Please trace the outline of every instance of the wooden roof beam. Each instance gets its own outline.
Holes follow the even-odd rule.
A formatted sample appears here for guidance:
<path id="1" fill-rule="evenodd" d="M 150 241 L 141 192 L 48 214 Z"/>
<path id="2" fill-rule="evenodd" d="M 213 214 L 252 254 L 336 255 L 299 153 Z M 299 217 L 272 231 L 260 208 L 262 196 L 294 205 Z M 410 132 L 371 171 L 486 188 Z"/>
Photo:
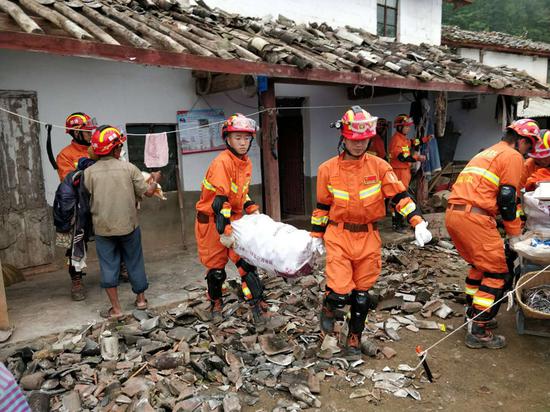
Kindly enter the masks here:
<path id="1" fill-rule="evenodd" d="M 0 0 L 0 9 L 11 16 L 24 31 L 28 33 L 42 34 L 44 33 L 43 29 L 16 4 L 11 2 L 7 0 Z"/>

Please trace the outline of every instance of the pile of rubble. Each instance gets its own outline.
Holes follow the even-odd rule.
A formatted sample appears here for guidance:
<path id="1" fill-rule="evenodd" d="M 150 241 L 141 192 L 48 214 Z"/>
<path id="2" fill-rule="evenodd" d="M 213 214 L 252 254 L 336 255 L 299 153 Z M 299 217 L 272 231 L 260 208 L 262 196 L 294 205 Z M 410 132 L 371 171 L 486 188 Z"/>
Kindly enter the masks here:
<path id="1" fill-rule="evenodd" d="M 263 405 L 264 396 L 276 399 L 275 412 L 321 407 L 321 387 L 324 381 L 332 380 L 350 388 L 349 398 L 361 398 L 378 404 L 386 393 L 420 400 L 425 379 L 421 370 L 402 363 L 395 369 L 376 370 L 366 365 L 365 359 L 347 359 L 338 349 L 336 337 L 328 336 L 321 342 L 317 316 L 324 287 L 324 277 L 317 269 L 314 274 L 288 284 L 283 278 L 264 277 L 267 299 L 273 314 L 265 331 L 259 333 L 252 325 L 250 314 L 236 280 L 227 283 L 223 322 L 216 324 L 212 323 L 204 289 L 190 286 L 182 303 L 167 310 L 135 311 L 123 321 L 88 325 L 80 331 L 70 331 L 13 349 L 4 361 L 28 395 L 34 411 L 60 410 L 67 411 L 239 411 L 242 407 Z M 417 332 L 421 329 L 447 329 L 444 319 L 452 315 L 452 310 L 444 301 L 450 299 L 460 302 L 459 281 L 465 267 L 450 244 L 441 242 L 421 250 L 406 244 L 383 249 L 383 272 L 373 292 L 380 300 L 377 310 L 370 313 L 362 343 L 362 351 L 369 356 L 389 359 L 397 355 L 390 343 L 400 340 L 400 329 Z M 340 321 L 341 336 L 346 334 L 346 323 Z M 439 321 L 431 320 L 433 314 Z"/>

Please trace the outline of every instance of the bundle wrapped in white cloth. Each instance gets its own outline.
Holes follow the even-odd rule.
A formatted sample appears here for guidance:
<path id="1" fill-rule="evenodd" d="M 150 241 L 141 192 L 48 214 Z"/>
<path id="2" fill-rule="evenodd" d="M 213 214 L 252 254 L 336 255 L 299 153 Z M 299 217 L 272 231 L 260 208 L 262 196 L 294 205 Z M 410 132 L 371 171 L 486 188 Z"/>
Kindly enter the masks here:
<path id="1" fill-rule="evenodd" d="M 301 276 L 311 273 L 313 266 L 313 260 L 315 256 L 315 249 L 313 240 L 308 231 L 298 229 L 291 225 L 275 221 L 265 214 L 254 214 L 245 216 L 231 223 L 235 240 L 234 251 L 249 263 L 267 271 L 287 278 Z"/>

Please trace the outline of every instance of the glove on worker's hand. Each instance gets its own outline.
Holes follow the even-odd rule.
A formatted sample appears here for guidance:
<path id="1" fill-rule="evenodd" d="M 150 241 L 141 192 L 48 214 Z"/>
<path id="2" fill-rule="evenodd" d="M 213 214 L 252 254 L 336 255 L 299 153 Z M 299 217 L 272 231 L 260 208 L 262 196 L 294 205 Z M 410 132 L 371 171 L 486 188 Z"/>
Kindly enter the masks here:
<path id="1" fill-rule="evenodd" d="M 424 245 L 428 243 L 432 240 L 432 236 L 431 232 L 427 229 L 428 223 L 429 222 L 423 221 L 422 222 L 417 224 L 415 227 L 415 237 L 416 241 L 415 242 L 419 247 L 423 247 Z"/>
<path id="2" fill-rule="evenodd" d="M 235 243 L 235 239 L 233 235 L 234 234 L 227 235 L 223 234 L 221 235 L 220 236 L 220 243 L 226 247 L 227 248 L 233 248 Z"/>
<path id="3" fill-rule="evenodd" d="M 326 252 L 322 238 L 314 237 L 312 240 L 312 250 L 316 253 L 321 256 L 325 254 Z"/>

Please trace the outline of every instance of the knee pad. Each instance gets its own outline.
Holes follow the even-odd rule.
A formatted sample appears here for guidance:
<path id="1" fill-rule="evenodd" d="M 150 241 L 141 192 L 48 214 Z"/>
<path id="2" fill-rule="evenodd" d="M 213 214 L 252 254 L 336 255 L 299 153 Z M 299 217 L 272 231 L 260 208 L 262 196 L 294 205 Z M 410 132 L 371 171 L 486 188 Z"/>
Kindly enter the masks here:
<path id="1" fill-rule="evenodd" d="M 263 296 L 263 285 L 258 275 L 255 271 L 248 271 L 245 275 L 241 276 L 241 280 L 243 283 L 243 292 L 245 296 L 245 299 L 254 303 L 261 299 Z"/>
<path id="2" fill-rule="evenodd" d="M 226 273 L 224 269 L 210 269 L 206 275 L 208 290 L 209 297 L 213 300 L 222 298 L 222 289 L 223 283 L 226 278 Z"/>
<path id="3" fill-rule="evenodd" d="M 255 272 L 256 271 L 256 267 L 250 264 L 243 259 L 242 258 L 238 260 L 236 264 L 237 268 L 241 268 L 245 273 L 251 272 Z"/>
<path id="4" fill-rule="evenodd" d="M 371 307 L 371 300 L 367 291 L 353 290 L 351 294 L 351 305 L 352 311 L 356 311 L 362 313 L 366 313 Z"/>
<path id="5" fill-rule="evenodd" d="M 348 294 L 339 294 L 328 288 L 327 287 L 327 292 L 325 297 L 325 301 L 328 306 L 332 309 L 342 309 L 346 305 L 350 303 Z"/>

